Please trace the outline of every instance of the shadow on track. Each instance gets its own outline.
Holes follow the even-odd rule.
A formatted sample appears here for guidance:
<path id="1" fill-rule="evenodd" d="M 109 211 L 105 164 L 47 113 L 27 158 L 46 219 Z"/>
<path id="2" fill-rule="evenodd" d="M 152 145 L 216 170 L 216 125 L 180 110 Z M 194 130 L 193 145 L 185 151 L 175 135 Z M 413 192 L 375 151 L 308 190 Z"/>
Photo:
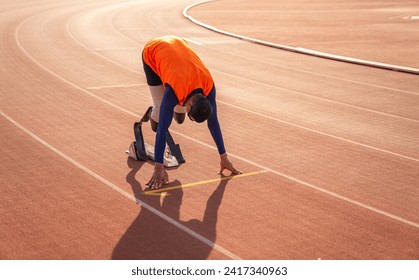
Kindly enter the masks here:
<path id="1" fill-rule="evenodd" d="M 207 259 L 213 248 L 164 220 L 143 207 L 136 218 L 119 241 L 113 251 L 112 259 L 121 259 L 154 260 L 158 259 L 173 260 L 196 259 L 196 260 Z M 171 190 L 167 192 L 168 195 L 163 197 L 147 195 L 142 194 L 141 184 L 135 179 L 135 175 L 140 169 L 142 164 L 137 162 L 128 160 L 128 164 L 131 170 L 127 175 L 127 182 L 131 184 L 135 197 L 162 213 L 209 240 L 215 243 L 216 235 L 216 228 L 218 216 L 218 212 L 228 180 L 222 180 L 207 201 L 205 212 L 202 221 L 198 219 L 192 219 L 188 221 L 180 221 L 180 212 L 183 196 L 183 192 L 182 188 Z M 168 186 L 181 185 L 181 182 L 176 180 Z"/>

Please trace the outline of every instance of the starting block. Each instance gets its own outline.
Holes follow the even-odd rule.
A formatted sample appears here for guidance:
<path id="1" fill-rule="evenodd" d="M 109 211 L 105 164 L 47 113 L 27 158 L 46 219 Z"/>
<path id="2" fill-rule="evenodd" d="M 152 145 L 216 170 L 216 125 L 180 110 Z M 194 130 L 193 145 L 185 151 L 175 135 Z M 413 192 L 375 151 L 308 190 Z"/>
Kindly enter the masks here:
<path id="1" fill-rule="evenodd" d="M 142 124 L 149 121 L 150 119 L 152 107 L 150 106 L 144 115 L 139 122 L 135 122 L 133 128 L 134 129 L 135 141 L 130 144 L 129 148 L 126 152 L 127 155 L 132 158 L 139 161 L 145 161 L 150 160 L 154 161 L 154 147 L 144 142 L 142 131 Z M 169 131 L 167 131 L 166 138 L 166 147 L 164 156 L 164 160 L 163 164 L 167 167 L 175 167 L 182 163 L 186 162 L 185 161 L 181 152 L 179 144 L 175 143 Z"/>

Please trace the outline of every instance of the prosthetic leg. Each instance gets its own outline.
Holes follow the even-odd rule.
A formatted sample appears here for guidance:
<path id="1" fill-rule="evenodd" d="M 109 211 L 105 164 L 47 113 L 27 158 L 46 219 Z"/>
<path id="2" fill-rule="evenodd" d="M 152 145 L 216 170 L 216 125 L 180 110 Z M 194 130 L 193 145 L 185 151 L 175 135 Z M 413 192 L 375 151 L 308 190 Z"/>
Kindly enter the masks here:
<path id="1" fill-rule="evenodd" d="M 151 112 L 153 107 L 151 105 L 139 122 L 135 122 L 133 128 L 134 129 L 135 141 L 131 143 L 128 150 L 125 152 L 128 156 L 136 160 L 143 161 L 151 160 L 154 161 L 154 147 L 144 142 L 142 131 L 142 123 L 150 121 Z M 167 131 L 166 138 L 166 149 L 163 164 L 167 167 L 175 167 L 182 163 L 186 162 L 185 161 L 181 152 L 179 144 L 175 143 L 169 131 Z"/>

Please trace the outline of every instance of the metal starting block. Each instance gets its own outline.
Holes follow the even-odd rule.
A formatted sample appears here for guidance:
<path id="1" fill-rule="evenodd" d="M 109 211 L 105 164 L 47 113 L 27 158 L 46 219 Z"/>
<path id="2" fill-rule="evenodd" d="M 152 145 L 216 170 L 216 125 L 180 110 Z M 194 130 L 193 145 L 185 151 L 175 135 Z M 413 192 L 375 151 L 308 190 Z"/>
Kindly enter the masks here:
<path id="1" fill-rule="evenodd" d="M 151 160 L 154 161 L 154 147 L 144 142 L 142 131 L 142 123 L 150 121 L 152 106 L 150 106 L 144 115 L 139 122 L 134 123 L 134 129 L 135 141 L 130 144 L 129 149 L 125 152 L 128 156 L 136 160 L 143 161 Z M 167 167 L 175 167 L 182 163 L 186 162 L 185 161 L 181 152 L 179 144 L 175 143 L 169 131 L 167 131 L 166 138 L 166 147 L 163 164 Z"/>

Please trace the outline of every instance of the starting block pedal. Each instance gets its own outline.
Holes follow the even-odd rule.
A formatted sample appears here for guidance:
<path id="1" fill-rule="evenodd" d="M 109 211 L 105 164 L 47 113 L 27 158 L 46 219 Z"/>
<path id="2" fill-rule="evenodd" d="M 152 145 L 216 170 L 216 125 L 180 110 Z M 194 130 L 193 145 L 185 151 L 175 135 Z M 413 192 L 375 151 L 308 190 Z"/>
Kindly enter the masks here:
<path id="1" fill-rule="evenodd" d="M 154 147 L 144 142 L 142 131 L 142 123 L 147 122 L 150 118 L 152 107 L 149 107 L 144 115 L 140 121 L 135 123 L 133 127 L 134 131 L 135 141 L 131 143 L 126 153 L 130 157 L 136 160 L 141 161 L 145 161 L 150 160 L 154 161 Z M 185 161 L 181 152 L 179 144 L 175 143 L 169 131 L 167 131 L 166 138 L 166 148 L 164 156 L 163 164 L 167 167 L 175 167 L 182 163 L 186 162 Z"/>
<path id="2" fill-rule="evenodd" d="M 144 161 L 149 160 L 154 161 L 154 147 L 146 143 L 144 143 L 146 158 L 142 157 L 141 160 L 138 156 L 138 152 L 137 148 L 136 141 L 133 141 L 126 152 L 127 155 L 132 158 L 138 161 Z M 167 146 L 163 161 L 164 166 L 168 167 L 168 168 L 177 166 L 180 164 L 176 157 L 172 155 Z"/>

